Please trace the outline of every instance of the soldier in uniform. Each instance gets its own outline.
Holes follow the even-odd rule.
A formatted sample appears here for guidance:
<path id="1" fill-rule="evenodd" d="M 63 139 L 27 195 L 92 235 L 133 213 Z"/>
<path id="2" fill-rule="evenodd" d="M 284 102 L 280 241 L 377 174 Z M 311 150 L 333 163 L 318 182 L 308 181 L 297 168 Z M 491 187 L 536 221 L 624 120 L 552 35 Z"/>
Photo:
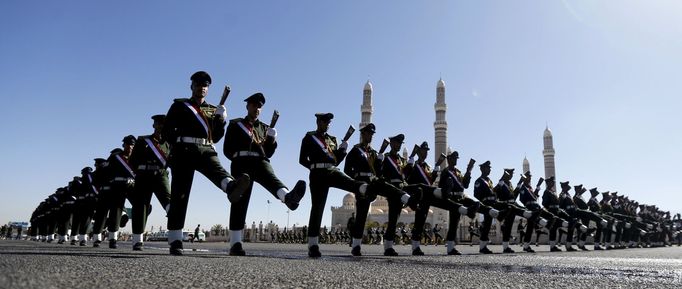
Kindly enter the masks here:
<path id="1" fill-rule="evenodd" d="M 443 189 L 447 187 L 451 187 L 451 193 L 448 198 L 467 207 L 467 212 L 472 220 L 476 217 L 476 212 L 495 218 L 499 216 L 500 211 L 488 206 L 483 205 L 467 196 L 463 190 L 468 189 L 471 179 L 471 170 L 473 169 L 474 161 L 470 161 L 467 167 L 464 176 L 456 167 L 459 157 L 458 151 L 454 151 L 447 156 L 448 166 L 441 172 L 438 186 Z M 449 214 L 448 230 L 445 241 L 446 245 L 446 250 L 448 255 L 462 255 L 455 247 L 456 234 L 461 214 Z"/>
<path id="2" fill-rule="evenodd" d="M 483 204 L 492 207 L 499 211 L 506 210 L 508 211 L 504 214 L 499 214 L 498 221 L 500 221 L 510 215 L 513 216 L 519 215 L 528 218 L 534 217 L 533 212 L 521 210 L 516 207 L 511 207 L 508 202 L 504 202 L 498 201 L 497 196 L 494 190 L 493 183 L 489 177 L 491 170 L 491 164 L 489 160 L 479 165 L 482 175 L 475 181 L 474 196 Z M 492 225 L 492 215 L 484 215 L 484 220 L 480 228 L 480 237 L 479 252 L 483 254 L 492 254 L 493 252 L 488 249 L 487 245 L 489 241 L 489 232 Z"/>
<path id="3" fill-rule="evenodd" d="M 607 228 L 604 232 L 603 236 L 603 240 L 605 247 L 603 247 L 607 250 L 616 249 L 611 243 L 613 230 L 618 224 L 618 220 L 611 215 L 613 212 L 613 208 L 610 201 L 611 199 L 611 195 L 608 191 L 602 193 L 602 200 L 600 201 L 601 211 L 603 215 L 607 215 L 609 217 L 608 222 Z"/>
<path id="4" fill-rule="evenodd" d="M 582 194 L 588 190 L 581 185 L 574 186 L 574 192 L 573 200 L 577 208 L 577 212 L 581 220 L 584 225 L 589 226 L 589 221 L 594 221 L 597 227 L 597 235 L 607 225 L 607 221 L 599 216 L 598 214 L 593 212 L 589 210 L 589 206 L 587 202 L 582 198 Z M 579 234 L 579 239 L 578 248 L 584 251 L 588 251 L 585 245 L 586 240 L 590 233 L 587 232 Z M 598 246 L 598 241 L 595 236 L 595 247 Z"/>
<path id="5" fill-rule="evenodd" d="M 145 230 L 147 218 L 152 209 L 151 202 L 152 194 L 155 194 L 162 208 L 167 212 L 170 202 L 170 187 L 167 168 L 168 156 L 170 152 L 170 145 L 161 135 L 164 125 L 165 115 L 152 115 L 153 125 L 152 123 L 153 132 L 151 135 L 139 136 L 137 140 L 131 156 L 130 163 L 135 173 L 135 185 L 133 194 L 130 198 L 132 206 L 132 234 L 133 251 L 139 251 L 143 250 L 143 235 Z"/>
<path id="6" fill-rule="evenodd" d="M 445 182 L 442 187 L 436 187 L 434 184 L 440 172 L 440 168 L 437 164 L 433 172 L 430 166 L 425 162 L 429 149 L 427 142 L 423 142 L 417 150 L 417 155 L 418 159 L 415 161 L 410 158 L 407 163 L 412 163 L 413 167 L 408 175 L 407 180 L 408 184 L 413 185 L 418 185 L 423 192 L 423 196 L 422 200 L 419 204 L 419 208 L 416 212 L 414 226 L 411 233 L 412 245 L 412 255 L 424 255 L 419 245 L 423 233 L 426 220 L 430 206 L 437 207 L 449 211 L 450 215 L 457 214 L 466 215 L 468 214 L 470 218 L 474 217 L 478 208 L 476 203 L 472 207 L 468 208 L 461 204 L 454 201 L 449 197 L 453 187 L 453 182 Z"/>
<path id="7" fill-rule="evenodd" d="M 411 208 L 416 209 L 422 192 L 417 188 L 413 188 L 411 195 L 407 193 L 379 178 L 381 174 L 383 155 L 378 154 L 371 146 L 371 142 L 376 129 L 374 124 L 370 123 L 360 129 L 361 135 L 361 142 L 353 147 L 347 155 L 344 168 L 344 173 L 358 181 L 361 181 L 372 185 L 372 191 L 391 200 L 397 200 L 404 206 L 411 206 Z M 366 198 L 356 195 L 356 206 L 357 218 L 355 228 L 351 229 L 352 240 L 351 247 L 353 256 L 361 256 L 361 246 L 364 228 L 369 210 L 370 204 L 374 198 Z"/>
<path id="8" fill-rule="evenodd" d="M 108 165 L 106 179 L 110 188 L 104 197 L 107 201 L 108 216 L 106 222 L 108 234 L 109 248 L 117 249 L 118 230 L 121 224 L 121 219 L 126 198 L 132 192 L 135 182 L 135 174 L 130 163 L 130 158 L 137 139 L 132 135 L 129 135 L 123 138 L 123 151 L 110 155 L 107 161 Z"/>
<path id="9" fill-rule="evenodd" d="M 76 189 L 70 188 L 73 185 L 70 185 L 58 191 L 59 202 L 57 226 L 57 234 L 59 235 L 59 239 L 58 244 L 64 244 L 69 236 L 68 231 L 71 227 L 72 218 L 73 212 L 73 208 L 75 203 L 76 197 L 74 194 Z M 76 181 L 78 177 L 74 177 L 74 181 Z"/>
<path id="10" fill-rule="evenodd" d="M 91 176 L 92 172 L 92 167 L 86 167 L 81 170 L 81 177 L 78 184 L 79 185 L 76 203 L 74 211 L 72 230 L 72 237 L 71 244 L 74 245 L 79 238 L 81 246 L 85 246 L 87 241 L 87 230 L 90 224 L 95 204 L 95 195 L 92 194 L 94 189 L 91 184 L 92 178 Z"/>
<path id="11" fill-rule="evenodd" d="M 335 137 L 327 133 L 330 123 L 333 118 L 333 113 L 316 113 L 317 130 L 307 132 L 302 140 L 299 158 L 299 163 L 310 170 L 309 176 L 312 205 L 307 234 L 308 240 L 309 257 L 317 258 L 321 256 L 319 249 L 319 235 L 321 219 L 324 211 L 329 188 L 333 187 L 354 193 L 361 198 L 368 198 L 371 194 L 366 183 L 354 180 L 336 167 L 346 158 L 348 144 L 345 140 L 339 145 Z"/>
<path id="12" fill-rule="evenodd" d="M 247 115 L 243 118 L 232 119 L 227 127 L 223 149 L 225 156 L 231 160 L 231 175 L 239 175 L 244 174 L 249 175 L 251 180 L 241 199 L 231 204 L 230 217 L 230 248 L 229 255 L 245 256 L 241 241 L 247 212 L 254 181 L 259 183 L 275 197 L 285 204 L 292 211 L 297 209 L 306 189 L 306 185 L 303 180 L 299 180 L 291 191 L 277 178 L 270 163 L 270 159 L 273 155 L 277 147 L 276 137 L 278 131 L 258 120 L 262 108 L 265 103 L 265 98 L 262 93 L 255 93 L 244 100 L 246 104 Z"/>
<path id="13" fill-rule="evenodd" d="M 557 231 L 559 227 L 568 228 L 569 224 L 566 220 L 570 220 L 571 218 L 564 210 L 560 208 L 560 200 L 554 189 L 554 180 L 553 176 L 546 180 L 546 187 L 542 197 L 542 205 L 551 213 L 557 217 L 551 226 L 549 230 L 549 236 L 550 252 L 559 252 L 562 250 L 557 247 Z"/>
<path id="14" fill-rule="evenodd" d="M 192 74 L 190 87 L 192 94 L 190 98 L 175 99 L 168 111 L 162 132 L 162 138 L 171 144 L 171 151 L 169 162 L 172 174 L 170 207 L 168 213 L 168 239 L 171 255 L 182 255 L 182 230 L 184 225 L 189 197 L 195 170 L 201 172 L 216 186 L 226 193 L 230 202 L 237 202 L 249 185 L 250 179 L 248 175 L 242 175 L 235 179 L 221 165 L 213 144 L 218 142 L 224 135 L 227 114 L 224 105 L 215 106 L 210 104 L 205 100 L 211 80 L 209 74 L 203 71 Z"/>
<path id="15" fill-rule="evenodd" d="M 576 251 L 578 250 L 572 247 L 573 243 L 574 232 L 577 227 L 579 234 L 590 234 L 591 232 L 586 225 L 581 222 L 581 215 L 576 204 L 573 199 L 570 195 L 569 192 L 571 188 L 568 181 L 564 182 L 560 182 L 561 189 L 560 198 L 560 208 L 564 210 L 570 217 L 569 222 L 565 244 L 566 251 Z"/>
<path id="16" fill-rule="evenodd" d="M 531 186 L 531 174 L 529 170 L 521 176 L 520 184 L 518 188 L 518 194 L 521 202 L 528 210 L 532 211 L 537 215 L 527 220 L 528 222 L 524 236 L 524 245 L 523 249 L 525 252 L 534 253 L 534 251 L 530 246 L 531 236 L 533 231 L 536 227 L 546 227 L 550 222 L 555 224 L 558 223 L 562 223 L 563 220 L 551 213 L 547 210 L 540 207 L 537 200 L 541 183 L 544 181 L 541 177 L 534 190 Z M 536 244 L 540 235 L 536 230 Z"/>
<path id="17" fill-rule="evenodd" d="M 92 233 L 93 247 L 98 248 L 103 240 L 102 235 L 108 213 L 108 192 L 111 187 L 108 183 L 106 172 L 108 165 L 107 160 L 103 158 L 95 158 L 95 171 L 92 173 L 93 185 L 99 192 L 96 197 L 93 218 L 92 216 L 93 222 Z M 117 148 L 109 152 L 112 154 L 121 150 Z"/>
<path id="18" fill-rule="evenodd" d="M 67 188 L 70 192 L 74 199 L 74 203 L 71 207 L 71 222 L 70 227 L 71 227 L 69 240 L 71 245 L 76 245 L 78 242 L 78 234 L 79 228 L 85 217 L 82 211 L 86 205 L 85 196 L 86 192 L 84 192 L 82 184 L 81 177 L 77 176 L 68 184 Z"/>

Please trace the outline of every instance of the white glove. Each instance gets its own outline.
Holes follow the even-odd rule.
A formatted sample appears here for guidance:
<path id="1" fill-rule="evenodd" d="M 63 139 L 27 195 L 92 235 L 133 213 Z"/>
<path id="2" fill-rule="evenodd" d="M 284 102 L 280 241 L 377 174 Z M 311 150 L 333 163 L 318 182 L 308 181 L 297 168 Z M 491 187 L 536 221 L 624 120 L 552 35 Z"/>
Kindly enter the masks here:
<path id="1" fill-rule="evenodd" d="M 218 115 L 222 117 L 224 119 L 228 118 L 227 117 L 226 107 L 223 105 L 219 105 L 216 110 L 214 114 L 214 115 Z"/>
<path id="2" fill-rule="evenodd" d="M 379 161 L 383 161 L 384 157 L 384 155 L 383 154 L 379 154 L 378 153 L 377 158 Z"/>
<path id="3" fill-rule="evenodd" d="M 412 157 L 411 156 L 408 160 L 408 164 L 411 165 L 413 165 L 415 162 L 414 158 Z"/>
<path id="4" fill-rule="evenodd" d="M 268 128 L 266 133 L 268 137 L 269 136 L 273 138 L 276 138 L 277 134 L 277 132 L 275 128 Z"/>
<path id="5" fill-rule="evenodd" d="M 339 147 L 340 150 L 346 150 L 348 146 L 348 142 L 347 141 L 343 141 Z"/>

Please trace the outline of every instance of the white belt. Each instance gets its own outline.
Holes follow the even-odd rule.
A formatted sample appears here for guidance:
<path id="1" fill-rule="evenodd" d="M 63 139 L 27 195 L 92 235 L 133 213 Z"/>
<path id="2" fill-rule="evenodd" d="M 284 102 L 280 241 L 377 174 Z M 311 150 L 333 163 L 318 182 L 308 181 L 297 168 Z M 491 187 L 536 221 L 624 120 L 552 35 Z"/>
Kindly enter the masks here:
<path id="1" fill-rule="evenodd" d="M 261 156 L 259 153 L 250 151 L 239 151 L 234 153 L 233 157 L 248 156 L 253 157 L 257 157 Z"/>
<path id="2" fill-rule="evenodd" d="M 333 168 L 334 166 L 334 164 L 328 163 L 315 163 L 310 166 L 310 169 L 322 169 Z"/>
<path id="3" fill-rule="evenodd" d="M 138 168 L 138 170 L 158 170 L 162 169 L 162 167 L 157 165 L 139 165 Z"/>
<path id="4" fill-rule="evenodd" d="M 356 175 L 356 177 L 370 177 L 374 176 L 374 174 L 370 172 L 358 172 Z"/>
<path id="5" fill-rule="evenodd" d="M 114 181 L 118 181 L 125 182 L 130 181 L 128 180 L 132 178 L 122 177 L 116 177 L 112 180 Z"/>
<path id="6" fill-rule="evenodd" d="M 404 181 L 401 179 L 397 179 L 398 178 L 394 179 L 390 179 L 390 182 L 393 183 L 401 183 Z"/>
<path id="7" fill-rule="evenodd" d="M 176 142 L 193 144 L 204 145 L 211 145 L 213 144 L 211 141 L 204 138 L 186 137 L 178 137 Z"/>

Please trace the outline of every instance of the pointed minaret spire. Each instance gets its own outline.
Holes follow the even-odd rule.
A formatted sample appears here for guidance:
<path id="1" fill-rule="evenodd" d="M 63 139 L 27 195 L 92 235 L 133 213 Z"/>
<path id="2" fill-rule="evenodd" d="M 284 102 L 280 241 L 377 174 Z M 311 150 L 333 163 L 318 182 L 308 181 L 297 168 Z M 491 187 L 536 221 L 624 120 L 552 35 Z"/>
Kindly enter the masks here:
<path id="1" fill-rule="evenodd" d="M 445 153 L 447 148 L 447 129 L 446 112 L 447 106 L 445 102 L 445 86 L 444 82 L 441 77 L 437 83 L 436 96 L 436 102 L 434 106 L 436 118 L 434 123 L 435 135 L 435 141 L 434 145 L 435 149 L 434 155 L 434 162 L 437 161 L 441 153 Z"/>
<path id="2" fill-rule="evenodd" d="M 523 164 L 523 173 L 525 173 L 529 171 L 530 171 L 530 165 L 528 160 L 524 155 Z"/>
<path id="3" fill-rule="evenodd" d="M 372 112 L 373 114 L 372 97 L 373 87 L 370 81 L 368 79 L 364 86 L 363 91 L 363 101 L 361 107 L 361 121 L 358 128 L 361 128 L 368 124 L 372 122 Z"/>
<path id="4" fill-rule="evenodd" d="M 543 139 L 544 147 L 543 151 L 545 170 L 545 179 L 553 176 L 556 178 L 555 165 L 555 151 L 553 147 L 553 137 L 551 131 L 547 125 L 545 130 L 543 134 Z M 556 189 L 556 184 L 553 188 Z"/>

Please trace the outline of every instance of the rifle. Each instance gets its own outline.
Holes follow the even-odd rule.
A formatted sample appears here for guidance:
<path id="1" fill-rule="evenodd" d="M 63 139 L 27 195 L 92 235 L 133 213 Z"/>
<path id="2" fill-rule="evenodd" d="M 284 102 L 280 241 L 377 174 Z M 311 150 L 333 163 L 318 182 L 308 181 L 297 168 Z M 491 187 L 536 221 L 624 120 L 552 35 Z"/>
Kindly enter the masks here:
<path id="1" fill-rule="evenodd" d="M 415 144 L 412 150 L 409 158 L 413 158 L 417 153 L 420 148 L 419 146 Z"/>
<path id="2" fill-rule="evenodd" d="M 221 99 L 219 103 L 219 105 L 224 105 L 231 91 L 231 88 L 229 86 L 225 85 L 225 86 Z"/>
<path id="3" fill-rule="evenodd" d="M 380 149 L 378 153 L 381 154 L 383 154 L 390 143 L 387 139 L 383 139 L 383 141 Z"/>
<path id="4" fill-rule="evenodd" d="M 470 173 L 473 168 L 474 165 L 476 161 L 472 158 L 469 161 L 469 162 L 467 166 L 466 172 L 469 173 Z"/>
<path id="5" fill-rule="evenodd" d="M 277 122 L 280 115 L 278 111 L 276 110 L 274 110 L 272 118 L 270 124 L 270 128 L 274 128 Z"/>
<path id="6" fill-rule="evenodd" d="M 446 155 L 443 153 L 441 153 L 441 154 L 435 165 L 435 167 L 439 167 L 445 160 L 446 159 Z"/>
<path id="7" fill-rule="evenodd" d="M 353 133 L 355 132 L 355 128 L 351 125 L 350 125 L 343 139 L 344 142 L 349 140 Z"/>

